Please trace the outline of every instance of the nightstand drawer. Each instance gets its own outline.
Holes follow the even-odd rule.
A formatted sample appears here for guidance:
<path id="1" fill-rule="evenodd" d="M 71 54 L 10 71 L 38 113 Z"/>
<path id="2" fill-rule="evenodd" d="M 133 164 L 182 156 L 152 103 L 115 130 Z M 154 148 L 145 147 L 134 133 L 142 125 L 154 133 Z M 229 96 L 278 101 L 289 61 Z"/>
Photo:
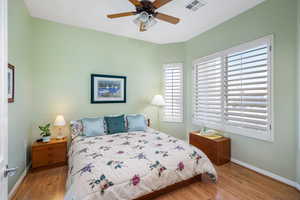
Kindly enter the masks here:
<path id="1" fill-rule="evenodd" d="M 32 168 L 36 168 L 40 167 L 49 166 L 56 164 L 63 163 L 61 164 L 66 163 L 67 159 L 67 141 L 65 140 L 51 140 L 51 142 L 47 143 L 35 143 L 32 147 Z"/>
<path id="2" fill-rule="evenodd" d="M 49 143 L 49 145 L 47 142 L 46 144 L 37 146 L 33 146 L 32 149 L 35 150 L 40 151 L 38 150 L 46 151 L 44 150 L 51 151 L 54 149 L 61 148 L 66 148 L 66 143 L 53 144 Z"/>
<path id="3" fill-rule="evenodd" d="M 32 167 L 35 168 L 48 165 L 49 160 L 48 157 L 48 151 L 43 150 L 39 151 L 40 150 L 35 150 L 33 151 L 32 152 Z"/>
<path id="4" fill-rule="evenodd" d="M 64 162 L 66 161 L 67 149 L 65 146 L 61 146 L 63 147 L 56 148 L 51 150 L 48 155 L 49 159 L 53 161 L 53 163 L 57 163 Z"/>

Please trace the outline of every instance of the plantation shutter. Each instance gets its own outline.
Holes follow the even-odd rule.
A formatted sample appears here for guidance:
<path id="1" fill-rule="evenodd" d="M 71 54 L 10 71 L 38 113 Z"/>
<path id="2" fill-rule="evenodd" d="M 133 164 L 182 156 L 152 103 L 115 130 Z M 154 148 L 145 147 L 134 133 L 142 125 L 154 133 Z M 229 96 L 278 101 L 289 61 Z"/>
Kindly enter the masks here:
<path id="1" fill-rule="evenodd" d="M 224 86 L 225 90 L 224 93 L 225 97 L 224 114 L 225 123 L 231 126 L 266 132 L 270 127 L 269 105 L 270 99 L 269 72 L 270 74 L 269 65 L 269 57 L 270 49 L 269 45 L 265 44 L 253 48 L 238 52 L 231 53 L 225 57 L 224 80 Z"/>
<path id="2" fill-rule="evenodd" d="M 203 62 L 196 63 L 194 66 L 194 87 L 193 98 L 194 104 L 193 113 L 193 118 L 194 122 L 202 124 L 211 124 L 211 123 L 220 125 L 222 120 L 222 80 L 222 62 L 221 57 L 215 57 L 217 58 L 210 59 Z"/>
<path id="3" fill-rule="evenodd" d="M 183 120 L 183 65 L 180 63 L 176 64 L 168 64 L 164 65 L 164 85 L 165 97 L 164 116 L 164 121 L 171 122 L 182 122 Z"/>
<path id="4" fill-rule="evenodd" d="M 194 77 L 193 92 L 193 124 L 217 129 L 228 132 L 247 136 L 265 140 L 273 140 L 272 125 L 272 45 L 272 36 L 269 36 L 229 49 L 220 52 L 210 56 L 196 60 L 194 63 L 193 79 Z"/>

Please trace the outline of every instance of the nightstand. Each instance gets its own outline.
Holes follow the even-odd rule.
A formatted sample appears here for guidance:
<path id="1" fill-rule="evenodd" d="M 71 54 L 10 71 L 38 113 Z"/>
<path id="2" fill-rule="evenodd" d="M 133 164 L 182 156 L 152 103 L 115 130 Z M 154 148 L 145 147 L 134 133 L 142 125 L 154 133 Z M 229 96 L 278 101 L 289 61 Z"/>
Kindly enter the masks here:
<path id="1" fill-rule="evenodd" d="M 40 142 L 35 142 L 32 146 L 32 168 L 34 169 L 42 167 L 48 167 L 52 166 L 63 165 L 67 163 L 67 140 L 68 139 L 65 138 L 61 139 L 51 139 L 51 141 L 46 143 Z"/>
<path id="2" fill-rule="evenodd" d="M 214 164 L 218 165 L 222 165 L 230 161 L 231 153 L 230 142 L 230 138 L 223 137 L 218 139 L 209 139 L 205 137 L 199 135 L 195 132 L 191 132 L 189 135 L 189 143 L 203 151 Z"/>

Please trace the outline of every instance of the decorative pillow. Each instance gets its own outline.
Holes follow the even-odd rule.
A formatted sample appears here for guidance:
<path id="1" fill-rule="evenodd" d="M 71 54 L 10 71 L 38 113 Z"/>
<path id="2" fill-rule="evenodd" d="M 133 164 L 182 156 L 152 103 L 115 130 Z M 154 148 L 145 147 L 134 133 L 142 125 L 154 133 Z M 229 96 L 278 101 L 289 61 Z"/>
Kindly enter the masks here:
<path id="1" fill-rule="evenodd" d="M 104 123 L 104 119 L 101 117 L 99 118 L 86 118 L 82 119 L 83 129 L 83 135 L 84 135 L 88 137 L 103 135 L 105 135 Z"/>
<path id="2" fill-rule="evenodd" d="M 107 129 L 107 133 L 110 134 L 125 132 L 127 132 L 127 130 L 125 126 L 125 122 L 124 115 L 120 115 L 122 116 L 108 117 L 104 117 L 106 123 Z"/>
<path id="3" fill-rule="evenodd" d="M 140 114 L 136 114 L 138 115 L 127 115 L 126 117 L 127 121 L 128 129 L 129 132 L 136 131 L 145 131 L 147 127 L 147 123 L 145 119 L 145 116 Z"/>
<path id="4" fill-rule="evenodd" d="M 71 138 L 74 139 L 75 137 L 83 135 L 83 128 L 82 121 L 80 120 L 74 120 L 76 121 L 72 121 L 70 122 L 71 134 Z"/>

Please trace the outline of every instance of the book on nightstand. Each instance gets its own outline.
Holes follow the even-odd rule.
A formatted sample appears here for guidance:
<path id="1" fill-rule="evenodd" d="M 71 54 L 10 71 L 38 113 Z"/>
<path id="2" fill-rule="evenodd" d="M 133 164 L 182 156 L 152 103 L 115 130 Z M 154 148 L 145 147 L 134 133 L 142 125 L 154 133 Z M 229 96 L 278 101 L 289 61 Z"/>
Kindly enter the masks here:
<path id="1" fill-rule="evenodd" d="M 202 128 L 204 129 L 202 129 L 199 131 L 194 132 L 194 134 L 210 139 L 214 140 L 217 139 L 223 138 L 225 136 L 220 135 L 221 133 L 220 131 L 212 129 Z"/>

